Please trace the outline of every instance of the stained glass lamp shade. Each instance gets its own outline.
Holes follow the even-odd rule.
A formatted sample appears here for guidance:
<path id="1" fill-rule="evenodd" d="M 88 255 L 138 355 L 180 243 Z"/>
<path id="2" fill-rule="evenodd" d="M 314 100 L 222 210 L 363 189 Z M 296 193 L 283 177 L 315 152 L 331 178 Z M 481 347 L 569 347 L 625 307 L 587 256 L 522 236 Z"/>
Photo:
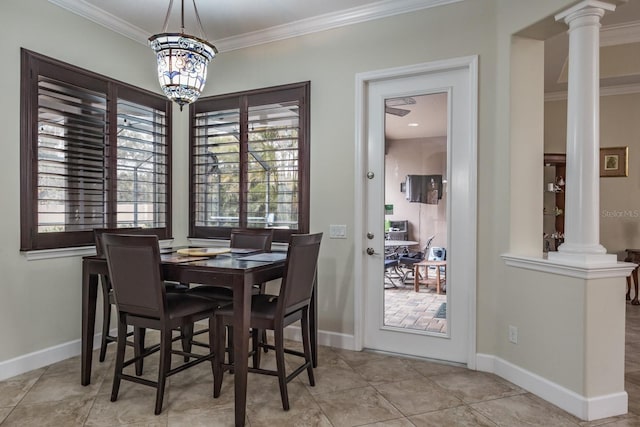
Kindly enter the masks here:
<path id="1" fill-rule="evenodd" d="M 193 102 L 198 99 L 206 83 L 208 63 L 213 59 L 217 52 L 216 47 L 202 39 L 179 33 L 160 33 L 149 38 L 149 45 L 157 55 L 158 75 L 159 82 L 164 93 L 169 99 L 179 104 L 181 109 L 185 105 Z"/>

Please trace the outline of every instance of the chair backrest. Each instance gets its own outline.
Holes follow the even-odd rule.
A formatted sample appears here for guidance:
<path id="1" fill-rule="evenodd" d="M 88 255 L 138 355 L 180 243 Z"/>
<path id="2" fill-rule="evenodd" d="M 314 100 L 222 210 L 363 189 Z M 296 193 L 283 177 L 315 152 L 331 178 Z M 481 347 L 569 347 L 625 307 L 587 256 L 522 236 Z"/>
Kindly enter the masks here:
<path id="1" fill-rule="evenodd" d="M 166 310 L 166 292 L 162 280 L 161 265 L 158 238 L 154 235 L 127 235 L 103 233 L 102 238 L 103 246 L 108 265 L 110 279 L 113 290 L 118 311 L 151 318 L 162 318 Z"/>
<path id="2" fill-rule="evenodd" d="M 231 248 L 246 249 L 259 249 L 265 252 L 271 252 L 271 248 L 273 237 L 273 229 L 261 229 L 241 228 L 243 229 L 236 228 L 231 230 L 230 245 Z"/>
<path id="3" fill-rule="evenodd" d="M 117 234 L 143 234 L 145 229 L 141 227 L 135 227 L 131 228 L 97 228 L 93 230 L 94 234 L 94 239 L 96 250 L 96 255 L 100 257 L 104 256 L 102 241 L 102 235 L 106 233 Z"/>
<path id="4" fill-rule="evenodd" d="M 441 247 L 432 247 L 430 251 L 427 259 L 429 260 L 442 261 L 446 260 L 446 249 Z"/>
<path id="5" fill-rule="evenodd" d="M 427 257 L 430 253 L 430 249 L 432 244 L 435 237 L 435 233 L 434 235 L 432 235 L 427 239 L 423 253 L 423 259 L 427 259 Z"/>
<path id="6" fill-rule="evenodd" d="M 284 273 L 280 289 L 277 312 L 278 316 L 282 316 L 295 311 L 309 304 L 313 290 L 316 275 L 319 251 L 323 232 L 314 234 L 295 234 L 290 237 Z"/>

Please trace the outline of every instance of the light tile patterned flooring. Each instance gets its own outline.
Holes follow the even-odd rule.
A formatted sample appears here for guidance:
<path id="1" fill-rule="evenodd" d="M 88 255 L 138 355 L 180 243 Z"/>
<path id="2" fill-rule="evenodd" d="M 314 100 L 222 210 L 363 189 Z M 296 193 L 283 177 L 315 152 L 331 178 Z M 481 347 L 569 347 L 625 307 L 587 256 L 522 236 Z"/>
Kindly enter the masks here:
<path id="1" fill-rule="evenodd" d="M 320 365 L 316 370 L 316 387 L 310 387 L 303 373 L 289 384 L 291 408 L 288 412 L 282 411 L 276 377 L 249 374 L 247 418 L 247 425 L 252 427 L 315 426 L 378 426 L 383 427 L 440 426 L 640 426 L 640 307 L 627 305 L 626 388 L 629 394 L 629 414 L 593 422 L 584 422 L 495 375 L 471 371 L 464 368 L 426 361 L 366 352 L 355 352 L 324 347 L 319 348 Z M 155 394 L 152 388 L 123 381 L 117 402 L 109 402 L 114 354 L 111 348 L 105 363 L 99 363 L 95 354 L 92 384 L 86 387 L 79 385 L 80 363 L 77 357 L 0 382 L 0 423 L 1 427 L 22 426 L 129 426 L 134 427 L 233 426 L 233 394 L 232 375 L 225 375 L 221 398 L 212 399 L 212 376 L 209 364 L 202 364 L 171 377 L 168 382 L 163 411 L 158 417 L 153 414 Z M 152 362 L 145 364 L 145 375 L 155 376 L 156 366 Z M 273 366 L 273 351 L 265 356 L 266 367 Z M 288 358 L 287 362 L 291 367 L 294 359 Z"/>
<path id="2" fill-rule="evenodd" d="M 447 333 L 447 319 L 433 318 L 442 303 L 446 302 L 446 294 L 436 294 L 435 290 L 435 286 L 428 286 L 420 285 L 419 292 L 415 292 L 413 284 L 408 281 L 403 286 L 398 279 L 395 287 L 385 288 L 384 295 L 385 314 L 384 325 L 426 331 L 436 333 Z"/>

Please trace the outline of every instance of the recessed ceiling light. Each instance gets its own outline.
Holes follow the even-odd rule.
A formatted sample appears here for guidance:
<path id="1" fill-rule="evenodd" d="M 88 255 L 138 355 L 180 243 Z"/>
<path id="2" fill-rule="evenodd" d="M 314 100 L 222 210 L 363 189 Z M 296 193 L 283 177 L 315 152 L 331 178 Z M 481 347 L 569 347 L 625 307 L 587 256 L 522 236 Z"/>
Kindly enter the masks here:
<path id="1" fill-rule="evenodd" d="M 420 125 L 417 123 L 409 123 L 408 126 L 411 127 L 417 127 Z"/>

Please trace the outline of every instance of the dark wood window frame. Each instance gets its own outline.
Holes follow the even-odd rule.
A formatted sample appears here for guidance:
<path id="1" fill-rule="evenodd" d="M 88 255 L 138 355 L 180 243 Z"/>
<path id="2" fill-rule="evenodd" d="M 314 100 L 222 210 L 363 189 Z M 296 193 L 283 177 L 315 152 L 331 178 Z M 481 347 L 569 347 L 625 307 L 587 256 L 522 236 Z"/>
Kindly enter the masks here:
<path id="1" fill-rule="evenodd" d="M 160 95 L 54 59 L 22 48 L 21 53 L 21 207 L 21 251 L 85 246 L 94 245 L 93 228 L 117 228 L 117 181 L 116 174 L 118 158 L 118 102 L 129 103 L 134 107 L 141 106 L 162 114 L 163 135 L 161 144 L 163 163 L 154 176 L 161 176 L 162 195 L 151 202 L 154 207 L 154 215 L 160 205 L 160 223 L 148 228 L 149 234 L 155 234 L 161 239 L 170 239 L 172 234 L 171 160 L 172 110 L 171 102 Z M 102 210 L 101 224 L 82 224 L 73 231 L 40 231 L 38 215 L 39 197 L 39 160 L 38 156 L 40 107 L 39 95 L 41 79 L 52 79 L 70 86 L 79 93 L 98 93 L 106 99 L 106 121 L 103 134 L 96 138 L 104 148 L 105 156 L 102 187 L 106 190 L 93 198 Z M 151 145 L 158 145 L 154 135 Z M 64 228 L 70 228 L 65 219 Z M 67 159 L 66 164 L 74 164 Z"/>
<path id="2" fill-rule="evenodd" d="M 223 110 L 237 108 L 239 112 L 238 130 L 240 163 L 239 168 L 240 172 L 238 197 L 239 223 L 234 226 L 248 227 L 247 201 L 246 197 L 248 181 L 247 174 L 248 151 L 247 146 L 250 131 L 249 114 L 251 106 L 267 105 L 273 103 L 296 101 L 298 110 L 297 155 L 297 194 L 293 197 L 297 199 L 297 229 L 274 228 L 274 242 L 288 242 L 290 235 L 296 233 L 308 233 L 310 225 L 310 81 L 202 98 L 190 106 L 190 134 L 189 165 L 190 169 L 189 194 L 189 238 L 210 238 L 229 239 L 232 226 L 203 226 L 197 224 L 196 166 L 197 124 L 197 116 Z"/>

